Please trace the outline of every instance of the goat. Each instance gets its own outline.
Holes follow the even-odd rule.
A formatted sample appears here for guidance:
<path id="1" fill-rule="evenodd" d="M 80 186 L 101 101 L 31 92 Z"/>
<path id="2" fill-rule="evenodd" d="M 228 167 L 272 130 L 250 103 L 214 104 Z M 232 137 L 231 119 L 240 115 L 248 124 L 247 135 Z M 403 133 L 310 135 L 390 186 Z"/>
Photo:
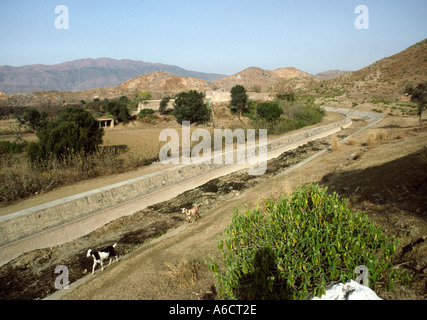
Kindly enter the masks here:
<path id="1" fill-rule="evenodd" d="M 200 205 L 197 205 L 192 208 L 188 210 L 189 209 L 183 208 L 182 209 L 182 213 L 185 213 L 187 217 L 187 222 L 190 223 L 191 223 L 191 217 L 193 216 L 197 217 L 195 219 L 196 222 L 199 217 L 200 219 L 199 209 Z"/>
<path id="2" fill-rule="evenodd" d="M 92 256 L 94 260 L 93 268 L 92 269 L 92 274 L 94 274 L 95 266 L 96 268 L 97 263 L 101 264 L 101 267 L 103 271 L 104 269 L 103 260 L 109 258 L 110 260 L 108 265 L 110 265 L 112 261 L 112 257 L 116 257 L 116 261 L 118 261 L 118 257 L 116 253 L 114 248 L 116 247 L 117 243 L 113 244 L 115 245 L 109 246 L 99 251 L 94 251 L 90 249 L 89 249 L 87 253 L 87 257 L 88 257 Z"/>

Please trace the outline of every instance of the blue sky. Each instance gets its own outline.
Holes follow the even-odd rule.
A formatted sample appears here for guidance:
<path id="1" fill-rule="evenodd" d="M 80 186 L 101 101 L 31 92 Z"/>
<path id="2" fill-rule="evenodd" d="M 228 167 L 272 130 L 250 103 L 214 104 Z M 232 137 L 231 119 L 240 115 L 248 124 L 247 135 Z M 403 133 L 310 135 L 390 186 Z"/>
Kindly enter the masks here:
<path id="1" fill-rule="evenodd" d="M 313 74 L 331 69 L 357 70 L 383 58 L 399 52 L 427 37 L 427 0 L 198 0 L 72 0 L 0 0 L 0 65 L 53 64 L 77 59 L 106 57 L 172 64 L 191 70 L 226 74 L 231 75 L 251 66 L 272 70 L 283 67 L 294 67 Z M 369 30 L 358 30 L 353 23 L 358 16 L 354 9 L 359 5 L 366 5 L 369 10 Z M 67 5 L 69 18 L 69 29 L 56 30 L 54 22 L 59 15 L 54 12 L 57 5 Z"/>

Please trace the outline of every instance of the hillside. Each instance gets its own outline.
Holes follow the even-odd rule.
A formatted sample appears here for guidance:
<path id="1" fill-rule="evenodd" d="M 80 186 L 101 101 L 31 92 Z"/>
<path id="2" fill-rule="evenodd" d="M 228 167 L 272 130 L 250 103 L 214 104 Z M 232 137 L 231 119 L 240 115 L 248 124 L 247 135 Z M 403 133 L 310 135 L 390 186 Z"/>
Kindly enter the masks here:
<path id="1" fill-rule="evenodd" d="M 238 84 L 242 85 L 249 91 L 276 91 L 283 87 L 289 87 L 295 89 L 308 87 L 311 82 L 316 81 L 311 75 L 300 70 L 291 67 L 285 68 L 280 68 L 272 71 L 254 67 L 250 67 L 240 72 L 230 76 L 213 81 L 212 82 L 212 86 L 214 90 L 229 91 L 234 86 Z"/>
<path id="2" fill-rule="evenodd" d="M 198 72 L 186 70 L 174 65 L 136 61 L 127 59 L 119 60 L 107 58 L 101 58 L 97 59 L 81 59 L 53 65 L 29 65 L 17 67 L 7 66 L 0 66 L 0 91 L 9 94 L 21 92 L 46 91 L 79 91 L 97 88 L 115 86 L 127 80 L 144 74 L 162 70 L 169 71 L 179 76 L 199 78 L 210 81 L 226 76 L 224 75 Z"/>
<path id="3" fill-rule="evenodd" d="M 170 72 L 162 71 L 157 71 L 139 76 L 126 81 L 116 87 L 120 91 L 156 92 L 175 93 L 190 90 L 205 91 L 209 86 L 207 81 L 197 78 L 177 76 L 177 75 Z"/>
<path id="4" fill-rule="evenodd" d="M 402 96 L 402 92 L 407 84 L 416 84 L 422 81 L 427 81 L 427 38 L 401 52 L 389 57 L 380 60 L 360 70 L 344 74 L 323 83 L 324 92 L 340 94 L 347 93 L 349 97 L 358 98 L 365 98 L 369 97 L 377 99 L 393 100 Z"/>
<path id="5" fill-rule="evenodd" d="M 321 80 L 330 80 L 335 78 L 343 74 L 350 72 L 351 71 L 333 70 L 330 70 L 316 74 L 313 76 Z"/>

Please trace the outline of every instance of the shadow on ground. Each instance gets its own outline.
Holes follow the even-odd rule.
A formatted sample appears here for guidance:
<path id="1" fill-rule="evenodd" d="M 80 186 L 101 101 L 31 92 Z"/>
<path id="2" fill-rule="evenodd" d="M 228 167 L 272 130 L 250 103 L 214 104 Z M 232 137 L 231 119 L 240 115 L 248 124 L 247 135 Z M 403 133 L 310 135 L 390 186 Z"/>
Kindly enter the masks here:
<path id="1" fill-rule="evenodd" d="M 331 192 L 335 192 L 350 200 L 350 204 L 355 210 L 365 212 L 376 223 L 384 227 L 387 234 L 396 236 L 400 238 L 400 244 L 393 264 L 407 269 L 413 276 L 410 286 L 406 288 L 397 288 L 394 293 L 383 291 L 383 296 L 388 299 L 427 299 L 427 163 L 427 147 L 422 150 L 383 164 L 363 169 L 330 173 L 324 176 L 321 182 Z"/>

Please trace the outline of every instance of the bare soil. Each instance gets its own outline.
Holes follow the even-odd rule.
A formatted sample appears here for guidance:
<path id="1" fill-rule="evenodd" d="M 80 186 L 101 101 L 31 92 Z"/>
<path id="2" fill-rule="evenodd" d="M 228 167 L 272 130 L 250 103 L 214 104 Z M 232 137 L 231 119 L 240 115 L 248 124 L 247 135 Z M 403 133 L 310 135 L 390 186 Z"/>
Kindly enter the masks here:
<path id="1" fill-rule="evenodd" d="M 33 299 L 44 298 L 55 292 L 54 281 L 58 275 L 53 272 L 57 265 L 65 265 L 70 270 L 70 282 L 82 279 L 83 284 L 61 291 L 53 299 L 210 299 L 215 297 L 215 281 L 205 262 L 209 255 L 219 257 L 216 239 L 230 222 L 235 207 L 253 206 L 269 197 L 278 197 L 303 183 L 318 182 L 349 199 L 354 210 L 364 211 L 374 221 L 385 228 L 388 234 L 398 236 L 401 240 L 394 262 L 396 266 L 407 269 L 413 276 L 409 287 L 398 287 L 390 292 L 381 287 L 376 294 L 385 299 L 427 299 L 427 193 L 427 126 L 419 128 L 415 117 L 387 116 L 384 120 L 371 129 L 365 131 L 339 144 L 337 149 L 326 153 L 300 168 L 285 174 L 285 169 L 322 149 L 331 142 L 331 138 L 310 143 L 293 151 L 287 152 L 269 162 L 267 173 L 261 176 L 248 176 L 246 170 L 241 171 L 213 180 L 198 188 L 188 191 L 169 201 L 153 206 L 129 216 L 118 219 L 84 237 L 60 246 L 34 251 L 21 256 L 0 268 L 0 299 Z M 118 243 L 117 249 L 121 257 L 120 261 L 93 275 L 89 274 L 93 263 L 85 256 L 88 248 L 98 249 L 114 242 Z M 187 225 L 179 208 L 191 206 L 196 203 L 201 203 L 201 220 Z M 338 134 L 338 138 L 342 139 L 365 125 L 363 121 L 355 120 L 354 125 Z"/>

